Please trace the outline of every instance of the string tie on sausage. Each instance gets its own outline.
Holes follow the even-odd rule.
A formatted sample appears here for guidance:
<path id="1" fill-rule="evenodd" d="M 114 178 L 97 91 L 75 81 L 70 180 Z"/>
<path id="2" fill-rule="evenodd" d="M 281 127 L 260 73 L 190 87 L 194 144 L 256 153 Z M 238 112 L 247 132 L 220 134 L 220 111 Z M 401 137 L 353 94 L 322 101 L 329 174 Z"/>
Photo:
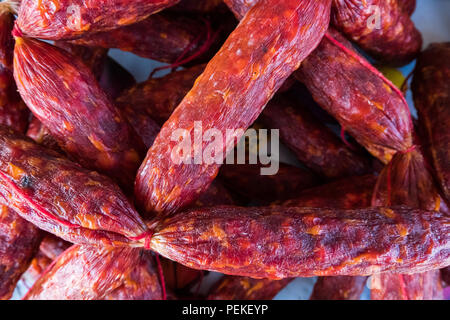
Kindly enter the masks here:
<path id="1" fill-rule="evenodd" d="M 387 195 L 388 197 L 387 202 L 390 207 L 391 204 L 392 182 L 392 163 L 393 161 L 391 160 L 387 167 Z M 412 146 L 406 149 L 406 150 L 400 151 L 397 153 L 404 155 L 412 152 L 417 149 L 417 145 L 412 145 Z"/>
<path id="2" fill-rule="evenodd" d="M 171 69 L 173 71 L 178 67 L 183 65 L 199 57 L 209 50 L 209 49 L 214 42 L 220 30 L 217 30 L 213 35 L 211 25 L 209 21 L 205 19 L 203 19 L 205 23 L 206 29 L 206 39 L 202 46 L 194 53 L 190 56 L 186 58 L 185 57 L 191 49 L 199 43 L 202 38 L 202 35 L 200 35 L 193 40 L 185 49 L 181 55 L 175 60 L 175 62 L 169 65 L 156 68 L 152 71 L 149 78 L 152 78 L 156 72 L 167 69 Z"/>
<path id="3" fill-rule="evenodd" d="M 412 146 L 405 150 L 404 151 L 400 151 L 401 154 L 406 154 L 414 151 L 415 149 L 416 151 L 417 145 L 412 145 Z"/>
<path id="4" fill-rule="evenodd" d="M 166 291 L 165 280 L 163 270 L 159 256 L 159 254 L 155 252 L 154 254 L 159 275 L 162 293 L 162 298 L 163 300 L 167 300 L 167 295 Z M 150 250 L 151 248 L 151 241 L 153 237 L 155 231 L 149 230 L 136 237 L 131 237 L 128 239 L 135 241 L 139 241 L 144 239 L 144 249 L 146 250 Z"/>
<path id="5" fill-rule="evenodd" d="M 355 150 L 355 148 L 347 139 L 345 133 L 346 131 L 344 127 L 342 125 L 341 130 L 340 134 L 341 138 L 341 139 L 346 146 L 352 150 Z"/>
<path id="6" fill-rule="evenodd" d="M 343 44 L 336 39 L 327 31 L 323 37 L 328 40 L 333 44 L 339 48 L 359 62 L 363 66 L 380 78 L 384 82 L 396 93 L 397 93 L 402 100 L 407 107 L 408 104 L 406 100 L 403 92 L 388 79 L 377 69 L 367 61 L 360 56 L 359 54 L 348 48 Z"/>

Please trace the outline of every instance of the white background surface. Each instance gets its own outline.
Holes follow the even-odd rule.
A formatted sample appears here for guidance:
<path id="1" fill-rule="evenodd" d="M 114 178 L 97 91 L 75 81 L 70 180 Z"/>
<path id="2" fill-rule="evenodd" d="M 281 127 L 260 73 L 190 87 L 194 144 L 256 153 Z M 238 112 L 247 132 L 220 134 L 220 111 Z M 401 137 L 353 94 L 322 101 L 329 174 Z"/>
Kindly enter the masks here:
<path id="1" fill-rule="evenodd" d="M 417 0 L 417 8 L 413 16 L 416 25 L 423 35 L 424 41 L 424 47 L 433 42 L 439 42 L 450 41 L 450 0 Z M 152 69 L 161 64 L 141 58 L 129 53 L 119 51 L 114 49 L 110 51 L 110 55 L 135 75 L 137 81 L 145 81 Z M 300 279 L 299 278 L 290 283 L 283 291 L 279 293 L 275 299 L 308 299 L 312 289 L 315 279 L 311 278 Z M 406 77 L 414 67 L 414 62 L 400 69 Z M 209 284 L 220 275 L 210 275 L 206 281 L 202 291 L 206 290 Z M 410 92 L 408 94 L 408 102 L 412 108 L 413 114 L 415 114 Z M 366 290 L 362 298 L 369 299 L 369 290 Z"/>

